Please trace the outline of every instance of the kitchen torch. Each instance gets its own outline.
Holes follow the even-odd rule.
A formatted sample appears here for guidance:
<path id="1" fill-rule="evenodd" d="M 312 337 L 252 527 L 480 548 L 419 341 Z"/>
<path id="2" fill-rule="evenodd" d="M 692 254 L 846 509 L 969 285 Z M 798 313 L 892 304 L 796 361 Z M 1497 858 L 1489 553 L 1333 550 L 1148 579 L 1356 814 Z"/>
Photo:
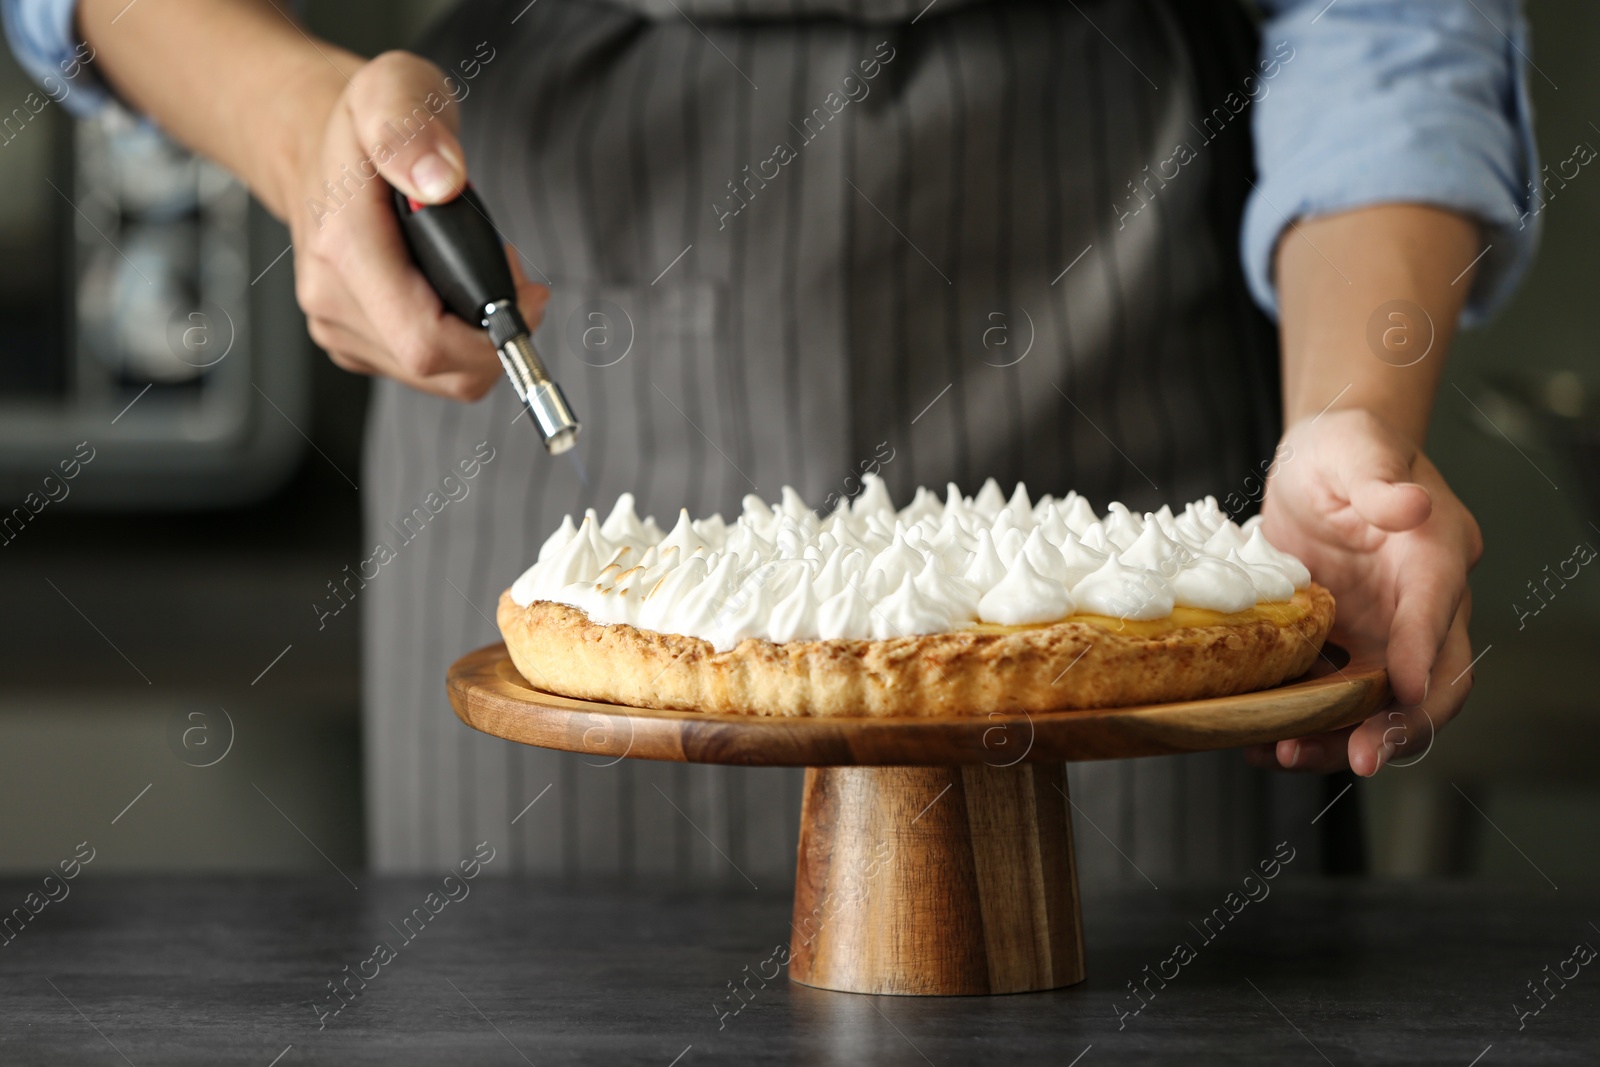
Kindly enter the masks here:
<path id="1" fill-rule="evenodd" d="M 559 385 L 549 377 L 515 301 L 516 289 L 499 235 L 473 188 L 467 187 L 453 200 L 440 204 L 423 204 L 395 191 L 394 201 L 405 239 L 417 265 L 451 313 L 486 329 L 508 377 L 539 432 L 547 451 L 554 456 L 574 448 L 580 426 Z"/>

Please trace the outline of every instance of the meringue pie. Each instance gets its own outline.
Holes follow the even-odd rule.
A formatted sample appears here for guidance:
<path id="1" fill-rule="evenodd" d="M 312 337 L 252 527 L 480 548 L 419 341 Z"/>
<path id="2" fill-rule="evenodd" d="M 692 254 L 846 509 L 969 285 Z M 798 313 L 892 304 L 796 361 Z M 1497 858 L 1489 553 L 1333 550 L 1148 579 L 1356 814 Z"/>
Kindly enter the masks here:
<path id="1" fill-rule="evenodd" d="M 562 695 L 642 707 L 781 716 L 944 716 L 1123 706 L 1229 695 L 1266 688 L 1303 673 L 1316 659 L 1334 620 L 1333 598 L 1295 557 L 1270 545 L 1254 519 L 1237 526 L 1210 496 L 1183 509 L 1139 514 L 1113 502 L 1102 516 L 1076 493 L 1033 501 L 1020 483 L 1008 499 L 992 478 L 971 498 L 951 484 L 944 499 L 922 487 L 906 507 L 896 508 L 882 480 L 868 475 L 863 493 L 820 517 L 788 486 L 776 505 L 747 495 L 738 519 L 693 519 L 683 509 L 669 532 L 636 514 L 632 494 L 623 494 L 603 522 L 592 509 L 577 523 L 569 515 L 541 548 L 537 561 L 501 596 L 497 620 L 514 663 L 530 684 Z"/>

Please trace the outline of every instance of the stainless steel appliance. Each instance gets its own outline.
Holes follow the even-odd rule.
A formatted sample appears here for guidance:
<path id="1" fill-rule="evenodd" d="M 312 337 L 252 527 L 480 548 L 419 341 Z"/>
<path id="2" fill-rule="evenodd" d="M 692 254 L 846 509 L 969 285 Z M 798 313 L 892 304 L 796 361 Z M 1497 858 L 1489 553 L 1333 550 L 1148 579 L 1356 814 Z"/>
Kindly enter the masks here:
<path id="1" fill-rule="evenodd" d="M 153 126 L 117 108 L 91 120 L 74 121 L 60 105 L 35 93 L 24 120 L 0 122 L 0 505 L 8 536 L 43 499 L 71 507 L 129 510 L 208 508 L 249 503 L 267 496 L 291 474 L 309 433 L 309 343 L 294 303 L 288 237 L 232 177 L 178 147 Z M 6 57 L 0 60 L 0 99 L 24 101 L 34 89 Z M 80 465 L 64 491 L 62 477 L 73 459 Z"/>

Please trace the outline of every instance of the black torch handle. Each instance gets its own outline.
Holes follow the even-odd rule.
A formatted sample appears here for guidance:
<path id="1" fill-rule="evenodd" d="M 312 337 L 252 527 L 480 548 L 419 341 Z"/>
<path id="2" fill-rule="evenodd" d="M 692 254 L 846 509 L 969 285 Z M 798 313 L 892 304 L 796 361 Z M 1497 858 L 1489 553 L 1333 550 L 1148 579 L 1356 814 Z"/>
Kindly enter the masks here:
<path id="1" fill-rule="evenodd" d="M 485 328 L 513 387 L 530 414 L 547 451 L 555 455 L 574 449 L 581 426 L 559 386 L 551 379 L 534 346 L 526 324 L 515 304 L 516 287 L 499 235 L 474 191 L 468 186 L 454 201 L 435 205 L 423 205 L 396 191 L 394 201 L 401 229 L 414 261 L 450 311 L 472 325 Z"/>
<path id="2" fill-rule="evenodd" d="M 450 311 L 474 326 L 491 328 L 491 339 L 497 348 L 518 333 L 528 332 L 515 304 L 516 288 L 499 235 L 474 190 L 469 185 L 457 198 L 442 204 L 420 204 L 397 190 L 392 194 L 403 234 L 415 262 Z M 491 304 L 511 314 L 496 314 L 491 322 L 484 309 Z"/>

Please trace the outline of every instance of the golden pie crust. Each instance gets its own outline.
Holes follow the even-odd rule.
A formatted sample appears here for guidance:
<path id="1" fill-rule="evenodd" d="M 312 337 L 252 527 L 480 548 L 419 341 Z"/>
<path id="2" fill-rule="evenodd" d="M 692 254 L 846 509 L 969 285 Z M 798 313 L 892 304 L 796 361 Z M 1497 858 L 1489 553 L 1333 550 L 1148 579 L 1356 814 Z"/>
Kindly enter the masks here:
<path id="1" fill-rule="evenodd" d="M 499 600 L 497 622 L 516 668 L 534 688 L 571 697 L 646 708 L 773 716 L 957 716 L 1142 705 L 1231 695 L 1267 688 L 1303 674 L 1313 664 L 1334 621 L 1334 597 L 1314 583 L 1285 603 L 1263 604 L 1234 615 L 1178 607 L 1169 619 L 1141 622 L 1079 614 L 1054 624 L 1014 628 L 980 624 L 946 633 L 881 640 L 822 640 L 781 643 L 751 638 L 720 654 L 705 639 L 648 631 L 624 624 L 596 624 L 577 608 L 543 600 L 519 607 L 507 591 Z"/>

